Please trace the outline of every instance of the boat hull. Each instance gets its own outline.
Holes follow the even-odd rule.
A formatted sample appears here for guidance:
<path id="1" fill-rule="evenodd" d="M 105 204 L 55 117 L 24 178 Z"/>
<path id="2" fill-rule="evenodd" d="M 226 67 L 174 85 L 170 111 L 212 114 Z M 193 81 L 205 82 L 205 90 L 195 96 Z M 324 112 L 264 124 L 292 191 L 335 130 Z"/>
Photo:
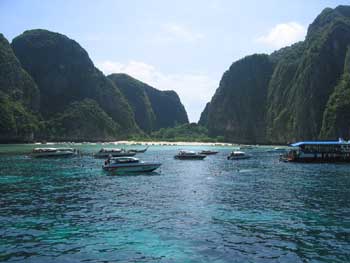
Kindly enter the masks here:
<path id="1" fill-rule="evenodd" d="M 111 156 L 114 157 L 131 157 L 136 155 L 136 152 L 118 152 L 120 153 L 116 152 L 112 153 L 111 152 L 109 153 L 97 153 L 93 156 L 96 158 L 107 158 Z"/>
<path id="2" fill-rule="evenodd" d="M 339 158 L 295 158 L 281 157 L 280 160 L 284 162 L 304 163 L 350 163 L 350 159 L 349 157 L 345 158 L 337 157 Z"/>
<path id="3" fill-rule="evenodd" d="M 200 153 L 200 154 L 205 155 L 214 155 L 218 153 L 218 151 L 203 151 L 201 152 Z"/>
<path id="4" fill-rule="evenodd" d="M 76 155 L 76 153 L 74 152 L 70 152 L 66 151 L 68 152 L 55 152 L 49 153 L 51 152 L 41 153 L 33 153 L 32 152 L 31 157 L 36 158 L 46 158 L 63 157 L 71 157 Z"/>
<path id="5" fill-rule="evenodd" d="M 205 156 L 207 155 L 203 155 L 189 156 L 185 156 L 177 155 L 173 158 L 180 160 L 202 160 L 207 157 Z"/>
<path id="6" fill-rule="evenodd" d="M 132 165 L 126 164 L 116 165 L 110 164 L 112 165 L 104 165 L 103 168 L 106 171 L 121 173 L 135 173 L 152 172 L 161 166 L 161 164 L 157 163 L 148 164 L 142 163 L 144 164 L 138 164 Z"/>
<path id="7" fill-rule="evenodd" d="M 234 156 L 230 156 L 226 158 L 229 160 L 242 160 L 252 158 L 249 156 L 241 156 L 237 157 L 239 156 L 233 157 Z"/>

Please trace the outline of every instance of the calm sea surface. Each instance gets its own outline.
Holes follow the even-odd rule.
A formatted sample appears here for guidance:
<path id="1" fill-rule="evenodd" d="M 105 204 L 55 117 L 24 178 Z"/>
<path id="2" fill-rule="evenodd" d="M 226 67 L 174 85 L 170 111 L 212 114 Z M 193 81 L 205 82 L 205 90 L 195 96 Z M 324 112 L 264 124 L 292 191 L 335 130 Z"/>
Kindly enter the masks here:
<path id="1" fill-rule="evenodd" d="M 229 161 L 225 158 L 232 148 L 214 147 L 152 146 L 145 154 L 138 154 L 139 159 L 163 162 L 162 166 L 156 173 L 130 176 L 110 176 L 100 168 L 104 160 L 92 158 L 91 154 L 99 149 L 102 145 L 74 145 L 86 154 L 82 157 L 58 159 L 32 159 L 25 156 L 35 145 L 0 145 L 0 261 L 11 262 L 175 262 L 294 262 L 350 262 L 350 164 L 291 164 L 278 162 L 278 153 L 268 152 L 269 148 L 262 147 L 245 151 L 254 155 L 250 160 Z M 177 161 L 172 157 L 180 148 L 193 150 L 216 149 L 220 152 L 201 161 Z"/>

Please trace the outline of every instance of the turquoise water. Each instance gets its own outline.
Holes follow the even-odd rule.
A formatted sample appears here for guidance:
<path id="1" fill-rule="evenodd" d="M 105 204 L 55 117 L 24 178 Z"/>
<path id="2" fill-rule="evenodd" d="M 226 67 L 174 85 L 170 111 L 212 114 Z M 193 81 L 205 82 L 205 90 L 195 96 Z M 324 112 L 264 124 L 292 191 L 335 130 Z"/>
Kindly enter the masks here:
<path id="1" fill-rule="evenodd" d="M 34 145 L 0 145 L 0 227 L 0 261 L 13 262 L 218 262 L 350 262 L 350 164 L 291 164 L 278 162 L 278 153 L 269 153 L 267 146 L 245 151 L 254 155 L 250 160 L 230 161 L 225 159 L 231 149 L 227 147 L 201 147 L 153 146 L 145 153 L 137 156 L 144 160 L 163 162 L 162 168 L 149 175 L 125 176 L 111 176 L 101 170 L 102 160 L 92 158 L 90 154 L 99 149 L 102 145 L 76 145 L 86 154 L 82 157 L 59 159 L 30 159 L 23 154 L 31 150 Z M 220 154 L 208 157 L 203 161 L 177 161 L 172 156 L 180 149 L 218 149 Z"/>

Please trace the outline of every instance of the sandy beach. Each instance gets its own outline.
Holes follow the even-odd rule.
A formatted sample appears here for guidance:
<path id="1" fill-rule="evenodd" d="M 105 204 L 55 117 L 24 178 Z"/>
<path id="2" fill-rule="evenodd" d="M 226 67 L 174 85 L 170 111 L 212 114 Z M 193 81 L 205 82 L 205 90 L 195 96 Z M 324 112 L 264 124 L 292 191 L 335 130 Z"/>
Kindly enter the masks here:
<path id="1" fill-rule="evenodd" d="M 135 145 L 142 145 L 149 146 L 154 145 L 173 146 L 234 146 L 238 144 L 227 143 L 209 142 L 180 142 L 160 141 L 117 141 L 113 143 L 116 144 Z"/>

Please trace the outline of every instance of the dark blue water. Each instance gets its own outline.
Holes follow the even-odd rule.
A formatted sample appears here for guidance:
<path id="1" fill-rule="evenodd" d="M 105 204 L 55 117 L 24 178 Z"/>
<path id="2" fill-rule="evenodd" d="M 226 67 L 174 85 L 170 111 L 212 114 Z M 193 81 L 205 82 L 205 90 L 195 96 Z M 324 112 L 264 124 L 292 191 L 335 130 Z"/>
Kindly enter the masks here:
<path id="1" fill-rule="evenodd" d="M 227 262 L 350 262 L 350 164 L 291 164 L 278 162 L 278 153 L 268 153 L 266 147 L 248 151 L 254 156 L 250 160 L 232 161 L 225 160 L 230 148 L 214 148 L 220 151 L 218 155 L 210 156 L 205 161 L 183 161 L 172 159 L 180 147 L 151 147 L 146 153 L 138 155 L 141 159 L 163 162 L 161 169 L 149 175 L 127 176 L 110 176 L 101 170 L 102 161 L 87 155 L 80 158 L 56 159 L 32 159 L 13 152 L 25 152 L 34 146 L 0 146 L 0 152 L 7 152 L 0 156 L 0 261 L 15 262 Z M 100 145 L 79 146 L 87 153 L 95 151 Z M 190 149 L 202 149 L 203 147 L 186 147 Z"/>

